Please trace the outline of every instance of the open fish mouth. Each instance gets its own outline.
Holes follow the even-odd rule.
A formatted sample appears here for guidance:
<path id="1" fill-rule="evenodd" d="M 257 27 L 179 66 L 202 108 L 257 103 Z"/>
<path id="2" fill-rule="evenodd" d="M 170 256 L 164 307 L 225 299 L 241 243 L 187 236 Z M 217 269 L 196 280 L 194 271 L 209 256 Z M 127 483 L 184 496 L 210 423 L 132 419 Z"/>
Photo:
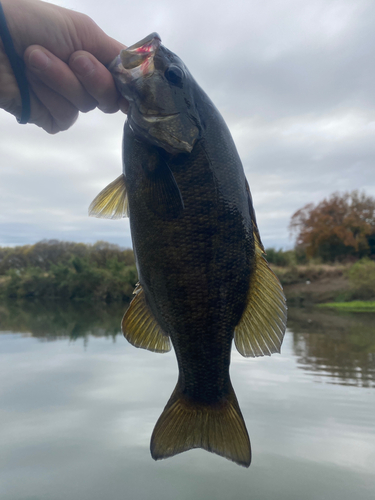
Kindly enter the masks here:
<path id="1" fill-rule="evenodd" d="M 159 47 L 161 43 L 161 39 L 158 33 L 154 32 L 149 35 L 138 42 L 127 48 L 122 50 L 121 53 L 134 54 L 132 55 L 139 54 L 137 55 L 145 54 L 149 54 L 156 51 L 155 50 Z"/>
<path id="2" fill-rule="evenodd" d="M 153 60 L 155 54 L 161 43 L 161 39 L 159 35 L 154 32 L 135 44 L 121 51 L 119 55 L 110 65 L 108 69 L 124 82 L 130 82 L 141 77 L 144 77 L 153 73 L 155 68 Z"/>

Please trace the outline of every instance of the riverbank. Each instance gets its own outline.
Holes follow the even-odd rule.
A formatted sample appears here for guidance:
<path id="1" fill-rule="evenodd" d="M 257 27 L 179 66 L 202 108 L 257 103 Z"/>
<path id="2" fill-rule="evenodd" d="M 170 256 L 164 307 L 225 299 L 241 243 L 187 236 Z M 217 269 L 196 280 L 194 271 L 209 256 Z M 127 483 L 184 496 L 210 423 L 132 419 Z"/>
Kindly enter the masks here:
<path id="1" fill-rule="evenodd" d="M 351 264 L 339 264 L 335 265 L 319 264 L 308 264 L 310 265 L 290 266 L 281 267 L 275 266 L 271 266 L 273 270 L 282 283 L 285 295 L 290 306 L 307 306 L 335 302 L 345 302 L 357 299 L 368 299 L 375 298 L 368 295 L 365 297 L 361 297 L 362 290 L 354 285 L 350 277 L 349 269 L 353 268 Z"/>

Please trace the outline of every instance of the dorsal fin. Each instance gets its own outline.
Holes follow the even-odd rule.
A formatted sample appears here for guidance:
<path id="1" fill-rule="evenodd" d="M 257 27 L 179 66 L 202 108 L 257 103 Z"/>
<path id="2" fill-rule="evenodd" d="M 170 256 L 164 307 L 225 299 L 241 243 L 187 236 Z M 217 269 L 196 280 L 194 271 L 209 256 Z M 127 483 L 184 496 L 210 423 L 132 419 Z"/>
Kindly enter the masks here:
<path id="1" fill-rule="evenodd" d="M 95 198 L 89 206 L 89 216 L 92 216 L 100 218 L 117 219 L 129 216 L 128 198 L 127 193 L 124 174 L 122 174 L 102 190 Z"/>
<path id="2" fill-rule="evenodd" d="M 234 339 L 237 350 L 244 356 L 249 357 L 255 357 L 280 352 L 281 345 L 285 334 L 287 313 L 286 300 L 280 283 L 277 277 L 270 268 L 266 260 L 263 255 L 262 247 L 257 235 L 257 231 L 254 230 L 255 250 L 255 259 L 254 270 L 251 277 L 246 308 L 238 324 L 235 329 Z"/>
<path id="3" fill-rule="evenodd" d="M 134 293 L 135 296 L 132 301 L 122 320 L 122 330 L 125 337 L 133 346 L 161 353 L 170 351 L 171 347 L 169 337 L 162 329 L 155 318 L 147 304 L 142 286 L 138 283 L 136 286 Z"/>

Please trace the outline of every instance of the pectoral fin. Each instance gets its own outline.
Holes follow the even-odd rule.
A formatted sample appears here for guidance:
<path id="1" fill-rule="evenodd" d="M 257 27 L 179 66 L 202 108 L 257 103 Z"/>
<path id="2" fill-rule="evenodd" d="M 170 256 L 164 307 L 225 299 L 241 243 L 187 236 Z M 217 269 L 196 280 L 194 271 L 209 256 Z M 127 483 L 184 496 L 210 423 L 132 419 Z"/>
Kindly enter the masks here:
<path id="1" fill-rule="evenodd" d="M 147 204 L 152 211 L 163 218 L 176 218 L 184 211 L 184 203 L 180 191 L 173 174 L 166 162 L 160 157 L 158 157 L 157 166 L 154 161 L 149 165 L 144 165 L 145 177 L 145 183 L 146 189 L 145 194 Z"/>
<path id="2" fill-rule="evenodd" d="M 171 347 L 169 337 L 162 329 L 156 320 L 147 304 L 144 292 L 140 284 L 138 284 L 134 292 L 135 296 L 132 301 L 122 320 L 122 330 L 125 337 L 133 346 L 161 353 L 170 351 Z"/>
<path id="3" fill-rule="evenodd" d="M 124 174 L 122 174 L 102 190 L 95 198 L 89 206 L 89 216 L 92 216 L 100 218 L 117 219 L 129 216 L 128 199 L 125 182 L 125 178 Z"/>
<path id="4" fill-rule="evenodd" d="M 255 357 L 280 352 L 281 345 L 285 334 L 287 310 L 285 297 L 280 282 L 269 266 L 263 255 L 261 244 L 257 236 L 257 232 L 254 230 L 255 248 L 255 268 L 251 278 L 246 308 L 239 323 L 235 329 L 234 339 L 237 350 L 244 356 L 249 357 Z"/>

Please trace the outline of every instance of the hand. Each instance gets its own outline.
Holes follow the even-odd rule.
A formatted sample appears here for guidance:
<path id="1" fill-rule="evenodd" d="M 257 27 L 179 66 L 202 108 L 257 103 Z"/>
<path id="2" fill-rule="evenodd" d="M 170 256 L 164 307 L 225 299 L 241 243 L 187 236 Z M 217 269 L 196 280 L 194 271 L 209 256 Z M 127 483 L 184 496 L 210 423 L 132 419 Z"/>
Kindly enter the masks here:
<path id="1" fill-rule="evenodd" d="M 120 110 L 127 112 L 127 102 L 121 97 L 116 88 L 111 73 L 105 68 L 125 46 L 105 34 L 88 16 L 37 0 L 1 0 L 11 36 L 17 52 L 24 60 L 27 68 L 26 73 L 29 84 L 31 101 L 31 114 L 29 122 L 34 123 L 50 133 L 55 133 L 67 129 L 76 121 L 79 111 L 86 112 L 97 107 L 106 113 L 113 113 Z M 10 65 L 0 40 L 0 107 L 19 117 L 21 113 L 21 100 L 19 90 Z"/>

